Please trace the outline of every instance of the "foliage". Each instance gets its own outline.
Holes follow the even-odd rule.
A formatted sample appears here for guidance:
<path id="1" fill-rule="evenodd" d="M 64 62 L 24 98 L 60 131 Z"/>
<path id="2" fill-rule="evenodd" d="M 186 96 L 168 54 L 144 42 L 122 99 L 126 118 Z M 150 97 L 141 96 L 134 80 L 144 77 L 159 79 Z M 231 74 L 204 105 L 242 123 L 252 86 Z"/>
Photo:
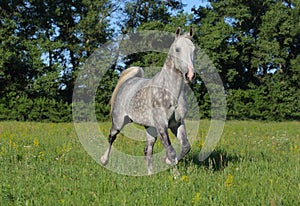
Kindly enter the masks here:
<path id="1" fill-rule="evenodd" d="M 228 121 L 221 139 L 216 149 L 204 163 L 198 163 L 197 158 L 205 137 L 209 128 L 209 121 L 201 121 L 197 139 L 192 145 L 192 150 L 184 160 L 177 165 L 182 177 L 174 179 L 169 170 L 151 176 L 135 177 L 116 174 L 98 165 L 84 150 L 76 135 L 73 124 L 2 122 L 0 126 L 0 170 L 1 176 L 0 205 L 143 205 L 299 205 L 299 165 L 300 139 L 299 122 L 290 122 L 272 123 L 248 121 Z M 119 151 L 127 151 L 135 155 L 143 153 L 144 142 L 137 147 L 127 138 L 118 138 L 115 143 Z M 107 128 L 104 135 L 108 134 L 110 123 L 104 123 L 100 127 Z M 159 152 L 162 147 L 158 142 L 155 147 Z"/>
<path id="2" fill-rule="evenodd" d="M 92 1 L 88 0 L 74 1 L 39 1 L 24 0 L 20 1 L 2 1 L 0 7 L 1 24 L 0 31 L 0 49 L 1 53 L 0 66 L 0 101 L 2 106 L 8 105 L 8 109 L 12 109 L 12 114 L 7 115 L 6 119 L 42 121 L 40 120 L 52 121 L 65 115 L 68 115 L 60 121 L 71 120 L 70 106 L 72 99 L 72 93 L 76 76 L 77 70 L 94 50 L 107 41 L 112 35 L 112 31 L 109 25 L 108 17 L 114 8 L 110 1 Z M 30 107 L 35 107 L 32 116 L 28 113 L 24 116 L 24 111 L 30 112 Z M 7 113 L 1 111 L 1 116 L 5 116 Z M 60 110 L 49 108 L 53 108 L 61 106 Z M 24 106 L 17 105 L 20 103 L 24 104 Z M 46 110 L 50 113 L 44 114 Z"/>
<path id="3" fill-rule="evenodd" d="M 27 98 L 29 97 L 23 96 L 17 96 L 9 99 L 7 105 L 4 101 L 1 105 L 0 103 L 0 107 L 2 110 L 0 117 L 0 121 L 10 120 L 25 121 L 58 122 L 69 122 L 72 120 L 71 109 L 71 105 L 61 100 L 57 101 L 53 99 L 50 99 L 43 97 L 32 99 Z"/>
<path id="4" fill-rule="evenodd" d="M 194 8 L 194 23 L 200 26 L 196 38 L 199 45 L 209 56 L 220 73 L 224 86 L 227 91 L 228 109 L 228 117 L 235 119 L 265 119 L 272 120 L 299 119 L 299 79 L 300 75 L 299 70 L 299 65 L 294 64 L 299 58 L 299 20 L 299 1 L 249 1 L 220 0 L 216 1 L 209 1 L 211 6 L 205 7 Z"/>
<path id="5" fill-rule="evenodd" d="M 195 5 L 191 12 L 183 12 L 184 5 L 181 1 L 173 0 L 168 1 L 156 0 L 147 1 L 143 0 L 125 1 L 121 2 L 112 0 L 98 1 L 85 0 L 73 1 L 43 1 L 21 0 L 19 1 L 2 1 L 0 5 L 0 54 L 0 120 L 36 121 L 71 121 L 72 95 L 76 78 L 81 66 L 93 52 L 115 36 L 122 35 L 140 30 L 156 30 L 172 32 L 179 26 L 186 32 L 191 25 L 195 30 L 194 41 L 198 49 L 207 54 L 219 72 L 227 94 L 228 118 L 232 119 L 293 120 L 300 120 L 299 96 L 300 79 L 300 0 L 267 0 L 250 1 L 246 0 L 206 0 L 206 7 L 199 3 Z M 159 68 L 163 65 L 166 54 L 155 52 L 143 52 L 129 55 L 113 65 L 100 84 L 95 99 L 96 114 L 99 120 L 109 119 L 109 100 L 119 73 L 129 66 L 135 65 L 147 68 L 152 67 Z M 198 102 L 201 118 L 209 118 L 211 114 L 211 99 L 202 78 L 198 74 L 196 80 L 191 85 Z"/>

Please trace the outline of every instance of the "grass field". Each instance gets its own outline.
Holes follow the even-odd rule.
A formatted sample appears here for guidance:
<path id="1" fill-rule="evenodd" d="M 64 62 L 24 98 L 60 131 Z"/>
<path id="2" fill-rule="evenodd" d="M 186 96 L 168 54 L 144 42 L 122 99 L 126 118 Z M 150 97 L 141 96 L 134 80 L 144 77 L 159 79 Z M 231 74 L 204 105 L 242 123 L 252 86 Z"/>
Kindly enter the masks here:
<path id="1" fill-rule="evenodd" d="M 174 179 L 169 169 L 151 176 L 136 177 L 120 175 L 103 168 L 86 153 L 78 139 L 72 123 L 59 124 L 45 123 L 0 122 L 0 205 L 87 205 L 185 205 L 292 205 L 300 205 L 300 122 L 289 122 L 273 123 L 250 121 L 227 121 L 221 140 L 216 149 L 206 161 L 201 164 L 196 160 L 209 126 L 209 121 L 201 121 L 200 128 L 198 134 L 199 141 L 193 143 L 191 152 L 178 165 L 181 177 Z M 118 138 L 115 145 L 121 149 L 143 152 L 143 146 L 137 145 L 131 140 L 129 141 L 125 138 Z M 104 123 L 104 128 L 109 128 L 109 123 Z M 158 149 L 162 146 L 158 143 L 156 148 Z"/>

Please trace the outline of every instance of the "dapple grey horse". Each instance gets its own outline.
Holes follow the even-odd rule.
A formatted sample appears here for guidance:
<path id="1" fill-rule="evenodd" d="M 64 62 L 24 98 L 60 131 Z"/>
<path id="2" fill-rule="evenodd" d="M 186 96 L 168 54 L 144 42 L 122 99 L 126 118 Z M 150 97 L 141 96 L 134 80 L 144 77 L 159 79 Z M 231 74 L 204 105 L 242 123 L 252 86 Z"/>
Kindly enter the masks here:
<path id="1" fill-rule="evenodd" d="M 192 80 L 195 74 L 193 64 L 193 60 L 195 48 L 191 40 L 193 35 L 193 29 L 191 28 L 189 33 L 180 36 L 180 28 L 177 28 L 175 40 L 171 46 L 162 70 L 155 75 L 152 79 L 143 78 L 143 69 L 139 67 L 131 67 L 122 72 L 116 87 L 112 95 L 111 103 L 112 105 L 111 111 L 112 125 L 108 139 L 109 145 L 106 151 L 100 160 L 102 165 L 106 165 L 109 161 L 109 157 L 112 145 L 121 129 L 127 124 L 133 122 L 145 126 L 147 135 L 147 143 L 144 151 L 147 162 L 148 173 L 152 175 L 153 171 L 151 160 L 153 149 L 158 134 L 166 151 L 166 163 L 174 165 L 188 153 L 190 149 L 190 145 L 187 138 L 184 120 L 187 110 L 187 103 L 184 91 L 184 84 Z M 170 141 L 168 132 L 169 127 L 180 142 L 182 146 L 180 155 L 176 158 L 176 153 Z"/>

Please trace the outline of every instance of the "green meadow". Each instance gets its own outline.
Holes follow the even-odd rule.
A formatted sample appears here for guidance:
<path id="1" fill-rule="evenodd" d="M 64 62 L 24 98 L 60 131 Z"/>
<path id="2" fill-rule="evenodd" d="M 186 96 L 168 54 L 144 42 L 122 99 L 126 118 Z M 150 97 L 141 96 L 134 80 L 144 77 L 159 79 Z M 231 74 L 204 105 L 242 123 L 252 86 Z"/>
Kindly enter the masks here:
<path id="1" fill-rule="evenodd" d="M 118 174 L 104 168 L 89 156 L 78 139 L 72 123 L 42 123 L 0 122 L 0 205 L 80 205 L 117 205 L 252 205 L 300 205 L 300 122 L 269 122 L 247 121 L 227 121 L 220 141 L 211 156 L 204 162 L 200 163 L 197 159 L 209 127 L 209 121 L 202 120 L 197 135 L 197 141 L 193 142 L 191 152 L 178 165 L 181 176 L 174 179 L 170 169 L 151 176 L 126 176 Z M 143 153 L 144 145 L 120 136 L 116 141 L 114 146 L 132 153 Z M 105 134 L 107 134 L 110 123 L 104 123 L 100 126 L 106 129 Z M 156 150 L 162 150 L 159 140 L 156 145 Z"/>

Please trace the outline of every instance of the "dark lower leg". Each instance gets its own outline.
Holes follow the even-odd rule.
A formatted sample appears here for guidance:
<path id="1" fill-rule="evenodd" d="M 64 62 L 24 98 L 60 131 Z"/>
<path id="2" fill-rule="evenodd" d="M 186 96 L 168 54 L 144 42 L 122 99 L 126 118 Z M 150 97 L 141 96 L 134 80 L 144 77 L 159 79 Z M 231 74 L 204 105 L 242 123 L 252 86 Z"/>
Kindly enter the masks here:
<path id="1" fill-rule="evenodd" d="M 155 140 L 153 141 L 147 141 L 147 144 L 145 148 L 144 153 L 146 158 L 148 171 L 148 174 L 152 174 L 153 172 L 152 163 L 151 159 L 153 154 L 153 149 L 155 141 Z"/>
<path id="2" fill-rule="evenodd" d="M 159 131 L 159 132 L 162 143 L 166 150 L 166 156 L 168 160 L 169 160 L 172 165 L 176 163 L 176 153 L 172 145 L 171 144 L 167 131 L 167 129 L 162 129 L 160 130 Z"/>
<path id="3" fill-rule="evenodd" d="M 153 172 L 152 163 L 151 159 L 153 154 L 153 148 L 156 141 L 157 133 L 155 128 L 149 127 L 145 127 L 147 135 L 147 142 L 146 146 L 144 150 L 145 157 L 146 157 L 148 172 L 148 174 L 152 174 Z"/>

